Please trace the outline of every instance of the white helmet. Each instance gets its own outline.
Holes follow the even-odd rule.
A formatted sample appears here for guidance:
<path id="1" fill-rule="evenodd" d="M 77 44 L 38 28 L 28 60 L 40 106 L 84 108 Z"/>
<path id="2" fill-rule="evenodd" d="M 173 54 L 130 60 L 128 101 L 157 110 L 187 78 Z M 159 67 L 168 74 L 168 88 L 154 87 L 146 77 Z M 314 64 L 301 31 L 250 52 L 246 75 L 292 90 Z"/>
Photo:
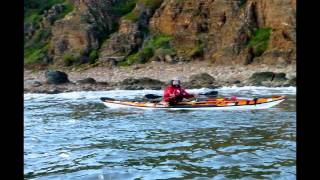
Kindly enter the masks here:
<path id="1" fill-rule="evenodd" d="M 179 77 L 175 77 L 173 78 L 172 79 L 172 85 L 180 85 L 181 83 L 181 81 Z"/>

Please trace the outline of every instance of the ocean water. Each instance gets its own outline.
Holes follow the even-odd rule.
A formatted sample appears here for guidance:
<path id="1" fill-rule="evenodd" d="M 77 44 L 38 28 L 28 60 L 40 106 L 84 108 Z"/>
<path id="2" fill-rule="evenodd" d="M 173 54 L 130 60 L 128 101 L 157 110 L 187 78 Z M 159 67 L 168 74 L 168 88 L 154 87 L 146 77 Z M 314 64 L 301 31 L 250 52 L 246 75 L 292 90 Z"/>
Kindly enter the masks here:
<path id="1" fill-rule="evenodd" d="M 205 111 L 180 110 L 176 111 L 164 110 L 118 109 L 106 108 L 98 98 L 107 97 L 122 99 L 139 99 L 145 94 L 152 93 L 161 95 L 163 91 L 151 90 L 140 90 L 136 91 L 124 90 L 84 92 L 76 92 L 56 94 L 24 94 L 24 171 L 25 179 L 101 180 L 132 179 L 225 179 L 296 179 L 296 87 L 277 88 L 255 87 L 224 87 L 217 90 L 222 96 L 253 97 L 279 95 L 284 95 L 288 98 L 280 104 L 270 109 L 245 111 Z M 205 92 L 211 89 L 195 89 L 190 92 Z"/>

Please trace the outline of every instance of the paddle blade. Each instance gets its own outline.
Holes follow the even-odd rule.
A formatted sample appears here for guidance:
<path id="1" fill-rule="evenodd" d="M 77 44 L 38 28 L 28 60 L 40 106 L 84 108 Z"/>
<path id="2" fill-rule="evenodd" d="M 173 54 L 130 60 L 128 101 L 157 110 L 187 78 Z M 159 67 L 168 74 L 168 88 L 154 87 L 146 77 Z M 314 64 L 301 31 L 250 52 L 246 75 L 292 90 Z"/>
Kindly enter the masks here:
<path id="1" fill-rule="evenodd" d="M 161 97 L 163 97 L 158 95 L 152 94 L 147 94 L 144 96 L 148 99 L 156 99 Z"/>
<path id="2" fill-rule="evenodd" d="M 218 95 L 218 91 L 211 91 L 209 92 L 200 94 L 200 95 L 211 96 L 217 96 Z"/>
<path id="3" fill-rule="evenodd" d="M 100 100 L 104 102 L 107 100 L 112 101 L 116 100 L 115 99 L 106 97 L 101 97 Z"/>

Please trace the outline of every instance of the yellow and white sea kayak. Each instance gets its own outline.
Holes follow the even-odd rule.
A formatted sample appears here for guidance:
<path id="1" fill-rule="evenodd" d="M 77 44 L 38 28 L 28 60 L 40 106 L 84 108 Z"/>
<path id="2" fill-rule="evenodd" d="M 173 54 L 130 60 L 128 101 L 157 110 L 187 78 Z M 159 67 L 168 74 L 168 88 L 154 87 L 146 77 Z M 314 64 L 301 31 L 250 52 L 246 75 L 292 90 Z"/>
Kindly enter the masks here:
<path id="1" fill-rule="evenodd" d="M 164 106 L 160 101 L 148 102 L 126 101 L 103 97 L 99 99 L 108 107 L 113 108 L 130 108 L 153 109 L 166 109 L 179 110 L 183 109 L 192 110 L 242 110 L 261 109 L 265 109 L 270 108 L 280 103 L 285 100 L 285 96 L 271 96 L 273 97 L 263 98 L 239 99 L 217 98 L 208 99 L 205 101 L 197 101 L 181 102 L 175 105 L 171 106 Z"/>

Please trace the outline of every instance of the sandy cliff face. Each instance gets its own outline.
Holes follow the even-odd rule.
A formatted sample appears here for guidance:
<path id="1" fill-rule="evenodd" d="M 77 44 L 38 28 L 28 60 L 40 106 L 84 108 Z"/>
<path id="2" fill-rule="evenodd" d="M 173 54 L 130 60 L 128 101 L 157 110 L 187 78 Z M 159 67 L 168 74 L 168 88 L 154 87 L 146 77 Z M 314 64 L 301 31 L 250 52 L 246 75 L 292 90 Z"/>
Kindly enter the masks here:
<path id="1" fill-rule="evenodd" d="M 99 48 L 100 41 L 112 31 L 114 27 L 114 22 L 117 17 L 112 14 L 111 10 L 112 0 L 74 0 L 73 3 L 76 9 L 61 20 L 55 23 L 52 29 L 52 37 L 50 43 L 51 48 L 49 52 L 54 58 L 55 62 L 61 62 L 64 55 L 69 54 L 81 58 L 82 61 L 86 62 L 86 57 L 89 55 L 90 51 L 95 50 Z"/>
<path id="2" fill-rule="evenodd" d="M 262 57 L 261 60 L 266 63 L 272 63 L 295 62 L 296 58 L 296 0 L 273 0 L 271 1 L 265 0 L 257 3 L 257 11 L 259 26 L 271 27 L 273 31 L 271 35 L 269 45 L 267 50 Z"/>
<path id="3" fill-rule="evenodd" d="M 199 42 L 204 44 L 204 58 L 211 60 L 219 64 L 248 63 L 254 62 L 259 63 L 277 63 L 282 60 L 288 63 L 295 61 L 295 26 L 296 2 L 291 0 L 259 0 L 237 1 L 213 0 L 201 0 L 197 1 L 191 0 L 182 1 L 170 0 L 166 0 L 154 15 L 150 22 L 150 28 L 155 31 L 169 34 L 175 37 L 173 41 L 180 56 L 186 55 L 196 47 Z M 271 33 L 269 39 L 268 46 L 264 53 L 258 57 L 253 57 L 252 53 L 248 45 L 255 31 L 263 28 L 271 28 Z"/>
<path id="4" fill-rule="evenodd" d="M 125 14 L 118 13 L 116 8 L 125 2 L 120 0 L 72 0 L 74 9 L 63 18 L 51 24 L 51 33 L 48 39 L 48 56 L 52 57 L 54 64 L 64 66 L 67 61 L 76 61 L 81 64 L 89 62 L 93 51 L 99 52 L 98 61 L 103 61 L 115 63 L 130 60 L 130 63 L 135 63 L 136 59 L 143 59 L 144 63 L 151 60 L 173 62 L 187 60 L 207 60 L 217 64 L 231 65 L 238 64 L 265 64 L 272 65 L 279 64 L 284 66 L 295 62 L 296 58 L 296 0 L 290 0 L 133 0 L 129 2 L 135 6 Z M 27 25 L 26 34 L 32 36 L 32 27 Z"/>
<path id="5" fill-rule="evenodd" d="M 145 39 L 148 32 L 145 32 L 146 29 L 148 29 L 148 23 L 154 12 L 162 2 L 162 0 L 157 0 L 147 1 L 139 0 L 136 4 L 132 12 L 125 16 L 120 19 L 118 31 L 112 34 L 109 39 L 104 42 L 100 50 L 100 56 L 99 60 L 104 61 L 112 61 L 113 64 L 116 61 L 122 61 L 131 54 L 139 50 L 142 45 L 144 37 Z"/>

